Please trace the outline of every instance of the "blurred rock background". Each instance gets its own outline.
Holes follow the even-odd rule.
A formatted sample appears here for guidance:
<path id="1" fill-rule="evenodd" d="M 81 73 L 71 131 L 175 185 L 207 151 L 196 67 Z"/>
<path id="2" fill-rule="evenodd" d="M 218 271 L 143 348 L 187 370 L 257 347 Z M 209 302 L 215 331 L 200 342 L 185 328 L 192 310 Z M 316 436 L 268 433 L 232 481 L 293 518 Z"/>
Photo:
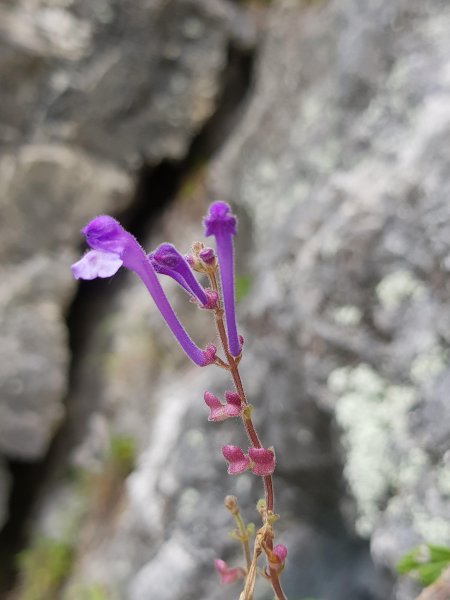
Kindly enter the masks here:
<path id="1" fill-rule="evenodd" d="M 240 219 L 237 256 L 240 328 L 247 342 L 241 370 L 264 442 L 276 446 L 278 461 L 276 479 L 279 540 L 290 548 L 283 582 L 290 600 L 412 600 L 420 589 L 413 580 L 396 576 L 394 566 L 402 554 L 420 541 L 450 544 L 450 408 L 448 403 L 450 324 L 450 7 L 445 0 L 253 0 L 1 0 L 0 5 L 0 524 L 0 591 L 5 600 L 127 600 L 223 600 L 238 596 L 239 587 L 220 587 L 211 563 L 218 555 L 232 563 L 239 561 L 238 547 L 225 533 L 232 527 L 221 502 L 227 493 L 237 494 L 247 520 L 257 519 L 254 506 L 262 491 L 252 476 L 227 477 L 219 449 L 225 443 L 246 443 L 234 424 L 208 424 L 201 396 L 206 388 L 219 394 L 230 385 L 221 371 L 193 368 L 178 349 L 139 282 L 124 272 L 109 281 L 74 283 L 68 267 L 84 251 L 79 229 L 101 211 L 116 215 L 149 249 L 166 239 L 185 251 L 201 236 L 200 220 L 209 202 L 219 197 L 231 202 Z M 212 341 L 213 325 L 168 283 L 177 311 L 198 343 Z M 257 599 L 272 598 L 262 584 Z"/>

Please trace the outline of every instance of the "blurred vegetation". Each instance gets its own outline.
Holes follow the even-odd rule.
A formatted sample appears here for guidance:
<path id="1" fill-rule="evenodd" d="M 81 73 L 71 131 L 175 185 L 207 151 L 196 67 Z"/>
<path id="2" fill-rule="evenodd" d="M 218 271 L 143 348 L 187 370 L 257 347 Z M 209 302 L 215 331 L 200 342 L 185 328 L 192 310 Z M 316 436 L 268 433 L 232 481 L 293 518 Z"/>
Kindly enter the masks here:
<path id="1" fill-rule="evenodd" d="M 109 450 L 106 456 L 106 464 L 115 470 L 116 470 L 118 475 L 124 477 L 128 476 L 134 468 L 136 456 L 136 448 L 135 441 L 131 436 L 116 435 L 111 438 L 110 443 Z"/>
<path id="2" fill-rule="evenodd" d="M 68 600 L 111 600 L 111 597 L 104 587 L 104 586 L 97 584 L 86 585 L 88 586 L 77 587 L 69 592 L 67 596 Z"/>
<path id="3" fill-rule="evenodd" d="M 235 278 L 235 288 L 236 302 L 241 301 L 249 292 L 251 288 L 252 282 L 252 278 L 248 275 L 237 275 Z"/>
<path id="4" fill-rule="evenodd" d="M 421 544 L 410 551 L 402 557 L 396 566 L 398 574 L 410 574 L 416 577 L 425 588 L 436 581 L 446 567 L 450 565 L 450 548 L 448 547 L 429 544 Z"/>
<path id="5" fill-rule="evenodd" d="M 63 541 L 49 538 L 41 538 L 36 540 L 32 546 L 21 553 L 18 558 L 19 566 L 21 570 L 21 582 L 18 600 L 50 600 L 54 598 L 71 571 L 74 557 L 74 549 L 70 544 Z"/>
<path id="6" fill-rule="evenodd" d="M 86 469 L 69 470 L 66 474 L 68 485 L 75 485 L 81 501 L 81 508 L 73 513 L 65 513 L 59 539 L 41 536 L 36 536 L 29 547 L 18 555 L 17 564 L 19 573 L 16 600 L 55 600 L 60 597 L 61 589 L 71 574 L 74 562 L 79 551 L 78 545 L 81 539 L 86 543 L 94 542 L 103 535 L 102 527 L 108 527 L 108 522 L 114 519 L 120 508 L 124 481 L 133 469 L 136 457 L 136 447 L 134 439 L 128 436 L 115 434 L 111 436 L 102 458 L 102 464 L 98 471 L 93 472 Z M 109 597 L 102 586 L 94 584 L 75 591 L 74 600 L 107 600 Z"/>

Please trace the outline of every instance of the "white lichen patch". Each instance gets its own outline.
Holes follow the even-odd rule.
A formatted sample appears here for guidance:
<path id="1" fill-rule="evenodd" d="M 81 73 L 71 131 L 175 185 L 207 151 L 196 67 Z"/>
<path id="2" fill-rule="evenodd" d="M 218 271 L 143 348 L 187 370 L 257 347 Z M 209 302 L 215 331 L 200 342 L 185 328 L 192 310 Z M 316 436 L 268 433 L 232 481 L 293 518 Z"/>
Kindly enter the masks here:
<path id="1" fill-rule="evenodd" d="M 411 364 L 410 373 L 411 378 L 418 384 L 425 384 L 438 376 L 446 367 L 448 363 L 448 355 L 444 348 L 438 345 L 429 349 L 429 350 L 418 355 Z"/>
<path id="2" fill-rule="evenodd" d="M 404 301 L 409 299 L 416 300 L 420 299 L 423 295 L 425 291 L 425 287 L 410 271 L 401 269 L 391 273 L 382 279 L 378 284 L 376 288 L 376 294 L 383 307 L 389 309 L 394 309 L 400 306 Z"/>
<path id="3" fill-rule="evenodd" d="M 361 310 L 356 306 L 348 305 L 344 305 L 336 308 L 332 311 L 332 317 L 336 323 L 346 326 L 351 326 L 359 324 L 362 316 Z"/>
<path id="4" fill-rule="evenodd" d="M 447 464 L 443 464 L 438 468 L 436 472 L 437 478 L 437 487 L 439 492 L 448 499 L 450 499 L 450 472 Z"/>
<path id="5" fill-rule="evenodd" d="M 447 546 L 450 539 L 450 523 L 447 517 L 431 516 L 428 511 L 422 510 L 418 506 L 418 510 L 412 513 L 412 519 L 415 531 L 428 543 Z"/>
<path id="6" fill-rule="evenodd" d="M 408 413 L 415 400 L 415 392 L 412 387 L 393 385 L 378 375 L 369 365 L 362 364 L 354 368 L 339 368 L 331 373 L 328 382 L 330 390 L 338 396 L 336 404 L 336 418 L 343 432 L 343 443 L 348 455 L 344 472 L 358 505 L 359 515 L 357 527 L 361 535 L 368 535 L 378 520 L 383 506 L 388 499 L 390 490 L 397 489 L 402 482 L 399 476 L 406 466 L 405 477 L 413 482 L 416 478 L 414 471 L 421 468 L 421 458 L 415 455 L 411 461 L 406 450 L 408 446 L 408 432 L 407 419 Z"/>

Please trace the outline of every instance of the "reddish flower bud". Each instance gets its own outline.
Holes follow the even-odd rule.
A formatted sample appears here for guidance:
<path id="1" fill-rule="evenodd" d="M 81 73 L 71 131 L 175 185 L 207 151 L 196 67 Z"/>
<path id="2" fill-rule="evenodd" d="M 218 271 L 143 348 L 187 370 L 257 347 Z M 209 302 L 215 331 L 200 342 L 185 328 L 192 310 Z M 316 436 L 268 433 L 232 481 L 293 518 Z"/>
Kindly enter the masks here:
<path id="1" fill-rule="evenodd" d="M 234 409 L 238 409 L 238 413 L 237 411 L 235 415 L 229 415 L 232 416 L 237 416 L 240 412 L 242 403 L 240 395 L 236 392 L 232 391 L 226 391 L 225 394 L 225 398 L 230 410 L 232 411 Z"/>
<path id="2" fill-rule="evenodd" d="M 189 265 L 189 266 L 193 267 L 194 266 L 196 262 L 194 257 L 190 254 L 185 254 L 184 257 L 186 261 Z"/>
<path id="3" fill-rule="evenodd" d="M 288 553 L 288 551 L 285 545 L 281 544 L 277 544 L 272 550 L 273 554 L 277 557 L 280 563 L 284 563 Z"/>
<path id="4" fill-rule="evenodd" d="M 217 349 L 215 345 L 211 344 L 210 344 L 201 352 L 203 352 L 203 356 L 204 360 L 203 364 L 200 366 L 206 366 L 212 364 L 215 362 Z"/>
<path id="5" fill-rule="evenodd" d="M 221 584 L 226 584 L 231 583 L 245 576 L 243 569 L 239 568 L 229 568 L 226 562 L 220 559 L 215 559 L 214 563 L 216 571 L 220 574 L 220 580 Z"/>
<path id="6" fill-rule="evenodd" d="M 208 265 L 210 265 L 214 263 L 216 256 L 215 258 L 215 253 L 213 249 L 209 247 L 204 247 L 199 253 L 199 257 L 202 261 Z"/>
<path id="7" fill-rule="evenodd" d="M 207 302 L 205 304 L 201 305 L 201 308 L 206 309 L 213 309 L 216 307 L 218 299 L 218 293 L 215 291 L 208 288 L 204 290 L 207 298 Z"/>
<path id="8" fill-rule="evenodd" d="M 284 568 L 284 564 L 288 553 L 286 546 L 282 544 L 277 544 L 270 553 L 268 552 L 269 565 L 271 569 L 273 569 L 278 572 L 279 572 Z"/>
<path id="9" fill-rule="evenodd" d="M 267 476 L 273 473 L 275 466 L 275 457 L 273 451 L 269 449 L 259 448 L 250 448 L 248 455 L 252 462 L 251 469 L 254 474 L 261 476 Z"/>
<path id="10" fill-rule="evenodd" d="M 216 396 L 206 390 L 204 397 L 205 402 L 210 409 L 210 414 L 208 418 L 209 421 L 222 421 L 227 419 L 227 418 L 239 416 L 241 411 L 241 400 L 239 395 L 234 392 L 226 392 L 225 397 L 228 403 L 222 404 Z"/>
<path id="11" fill-rule="evenodd" d="M 224 457 L 228 463 L 228 474 L 232 475 L 241 473 L 247 470 L 250 462 L 248 456 L 244 454 L 242 450 L 239 447 L 231 445 L 227 445 L 222 448 L 222 453 Z"/>

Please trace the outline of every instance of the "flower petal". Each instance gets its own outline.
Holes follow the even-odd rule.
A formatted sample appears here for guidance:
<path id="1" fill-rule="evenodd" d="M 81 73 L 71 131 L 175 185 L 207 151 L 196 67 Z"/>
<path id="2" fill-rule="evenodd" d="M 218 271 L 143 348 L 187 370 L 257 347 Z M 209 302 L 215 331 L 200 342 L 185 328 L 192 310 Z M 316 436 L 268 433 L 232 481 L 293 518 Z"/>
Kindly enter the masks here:
<path id="1" fill-rule="evenodd" d="M 220 580 L 221 584 L 231 583 L 244 576 L 244 571 L 240 568 L 229 568 L 226 562 L 220 559 L 215 559 L 214 563 L 216 571 L 220 574 Z"/>
<path id="2" fill-rule="evenodd" d="M 120 255 L 129 243 L 129 238 L 135 239 L 129 233 L 125 231 L 117 220 L 107 215 L 101 215 L 91 220 L 82 230 L 88 244 L 93 250 L 101 250 L 107 252 L 112 252 Z"/>
<path id="3" fill-rule="evenodd" d="M 105 252 L 98 250 L 91 250 L 85 254 L 82 258 L 71 266 L 72 273 L 75 279 L 91 280 L 97 278 L 105 278 L 114 275 L 122 265 L 124 263 L 118 255 L 110 252 Z"/>
<path id="4" fill-rule="evenodd" d="M 160 272 L 172 277 L 185 288 L 189 290 L 191 294 L 197 298 L 201 306 L 208 304 L 208 298 L 202 286 L 197 281 L 187 261 L 172 244 L 167 243 L 163 243 L 153 252 L 148 256 L 155 267 L 155 263 L 159 264 L 162 268 Z M 185 286 L 180 282 L 180 278 L 184 281 Z"/>
<path id="5" fill-rule="evenodd" d="M 210 205 L 208 214 L 203 221 L 205 229 L 205 236 L 216 235 L 220 232 L 226 233 L 229 235 L 236 235 L 236 228 L 237 220 L 235 216 L 230 213 L 230 206 L 225 202 L 221 201 L 217 201 Z"/>
<path id="6" fill-rule="evenodd" d="M 237 331 L 235 311 L 234 256 L 233 237 L 236 233 L 236 226 L 237 220 L 235 216 L 231 214 L 230 206 L 224 202 L 219 201 L 214 203 L 209 207 L 209 211 L 203 222 L 205 235 L 215 237 L 223 300 L 224 304 L 228 343 L 230 352 L 235 357 L 239 356 L 241 349 L 241 345 Z"/>
<path id="7" fill-rule="evenodd" d="M 262 448 L 250 448 L 248 454 L 253 464 L 252 463 L 251 469 L 254 474 L 261 476 L 267 476 L 273 473 L 275 466 L 275 458 L 273 450 Z"/>
<path id="8" fill-rule="evenodd" d="M 284 563 L 288 553 L 287 547 L 283 544 L 278 544 L 273 548 L 272 552 L 278 559 L 280 563 Z"/>
<path id="9" fill-rule="evenodd" d="M 210 413 L 208 417 L 208 421 L 218 422 L 226 419 L 227 417 L 224 410 L 224 406 L 216 396 L 210 392 L 205 391 L 204 396 L 204 400 L 207 405 L 210 409 Z"/>
<path id="10" fill-rule="evenodd" d="M 249 457 L 243 453 L 243 452 L 239 447 L 231 445 L 227 445 L 222 448 L 222 453 L 227 462 L 229 463 L 228 468 L 228 473 L 233 475 L 241 473 L 247 470 L 250 464 Z"/>

